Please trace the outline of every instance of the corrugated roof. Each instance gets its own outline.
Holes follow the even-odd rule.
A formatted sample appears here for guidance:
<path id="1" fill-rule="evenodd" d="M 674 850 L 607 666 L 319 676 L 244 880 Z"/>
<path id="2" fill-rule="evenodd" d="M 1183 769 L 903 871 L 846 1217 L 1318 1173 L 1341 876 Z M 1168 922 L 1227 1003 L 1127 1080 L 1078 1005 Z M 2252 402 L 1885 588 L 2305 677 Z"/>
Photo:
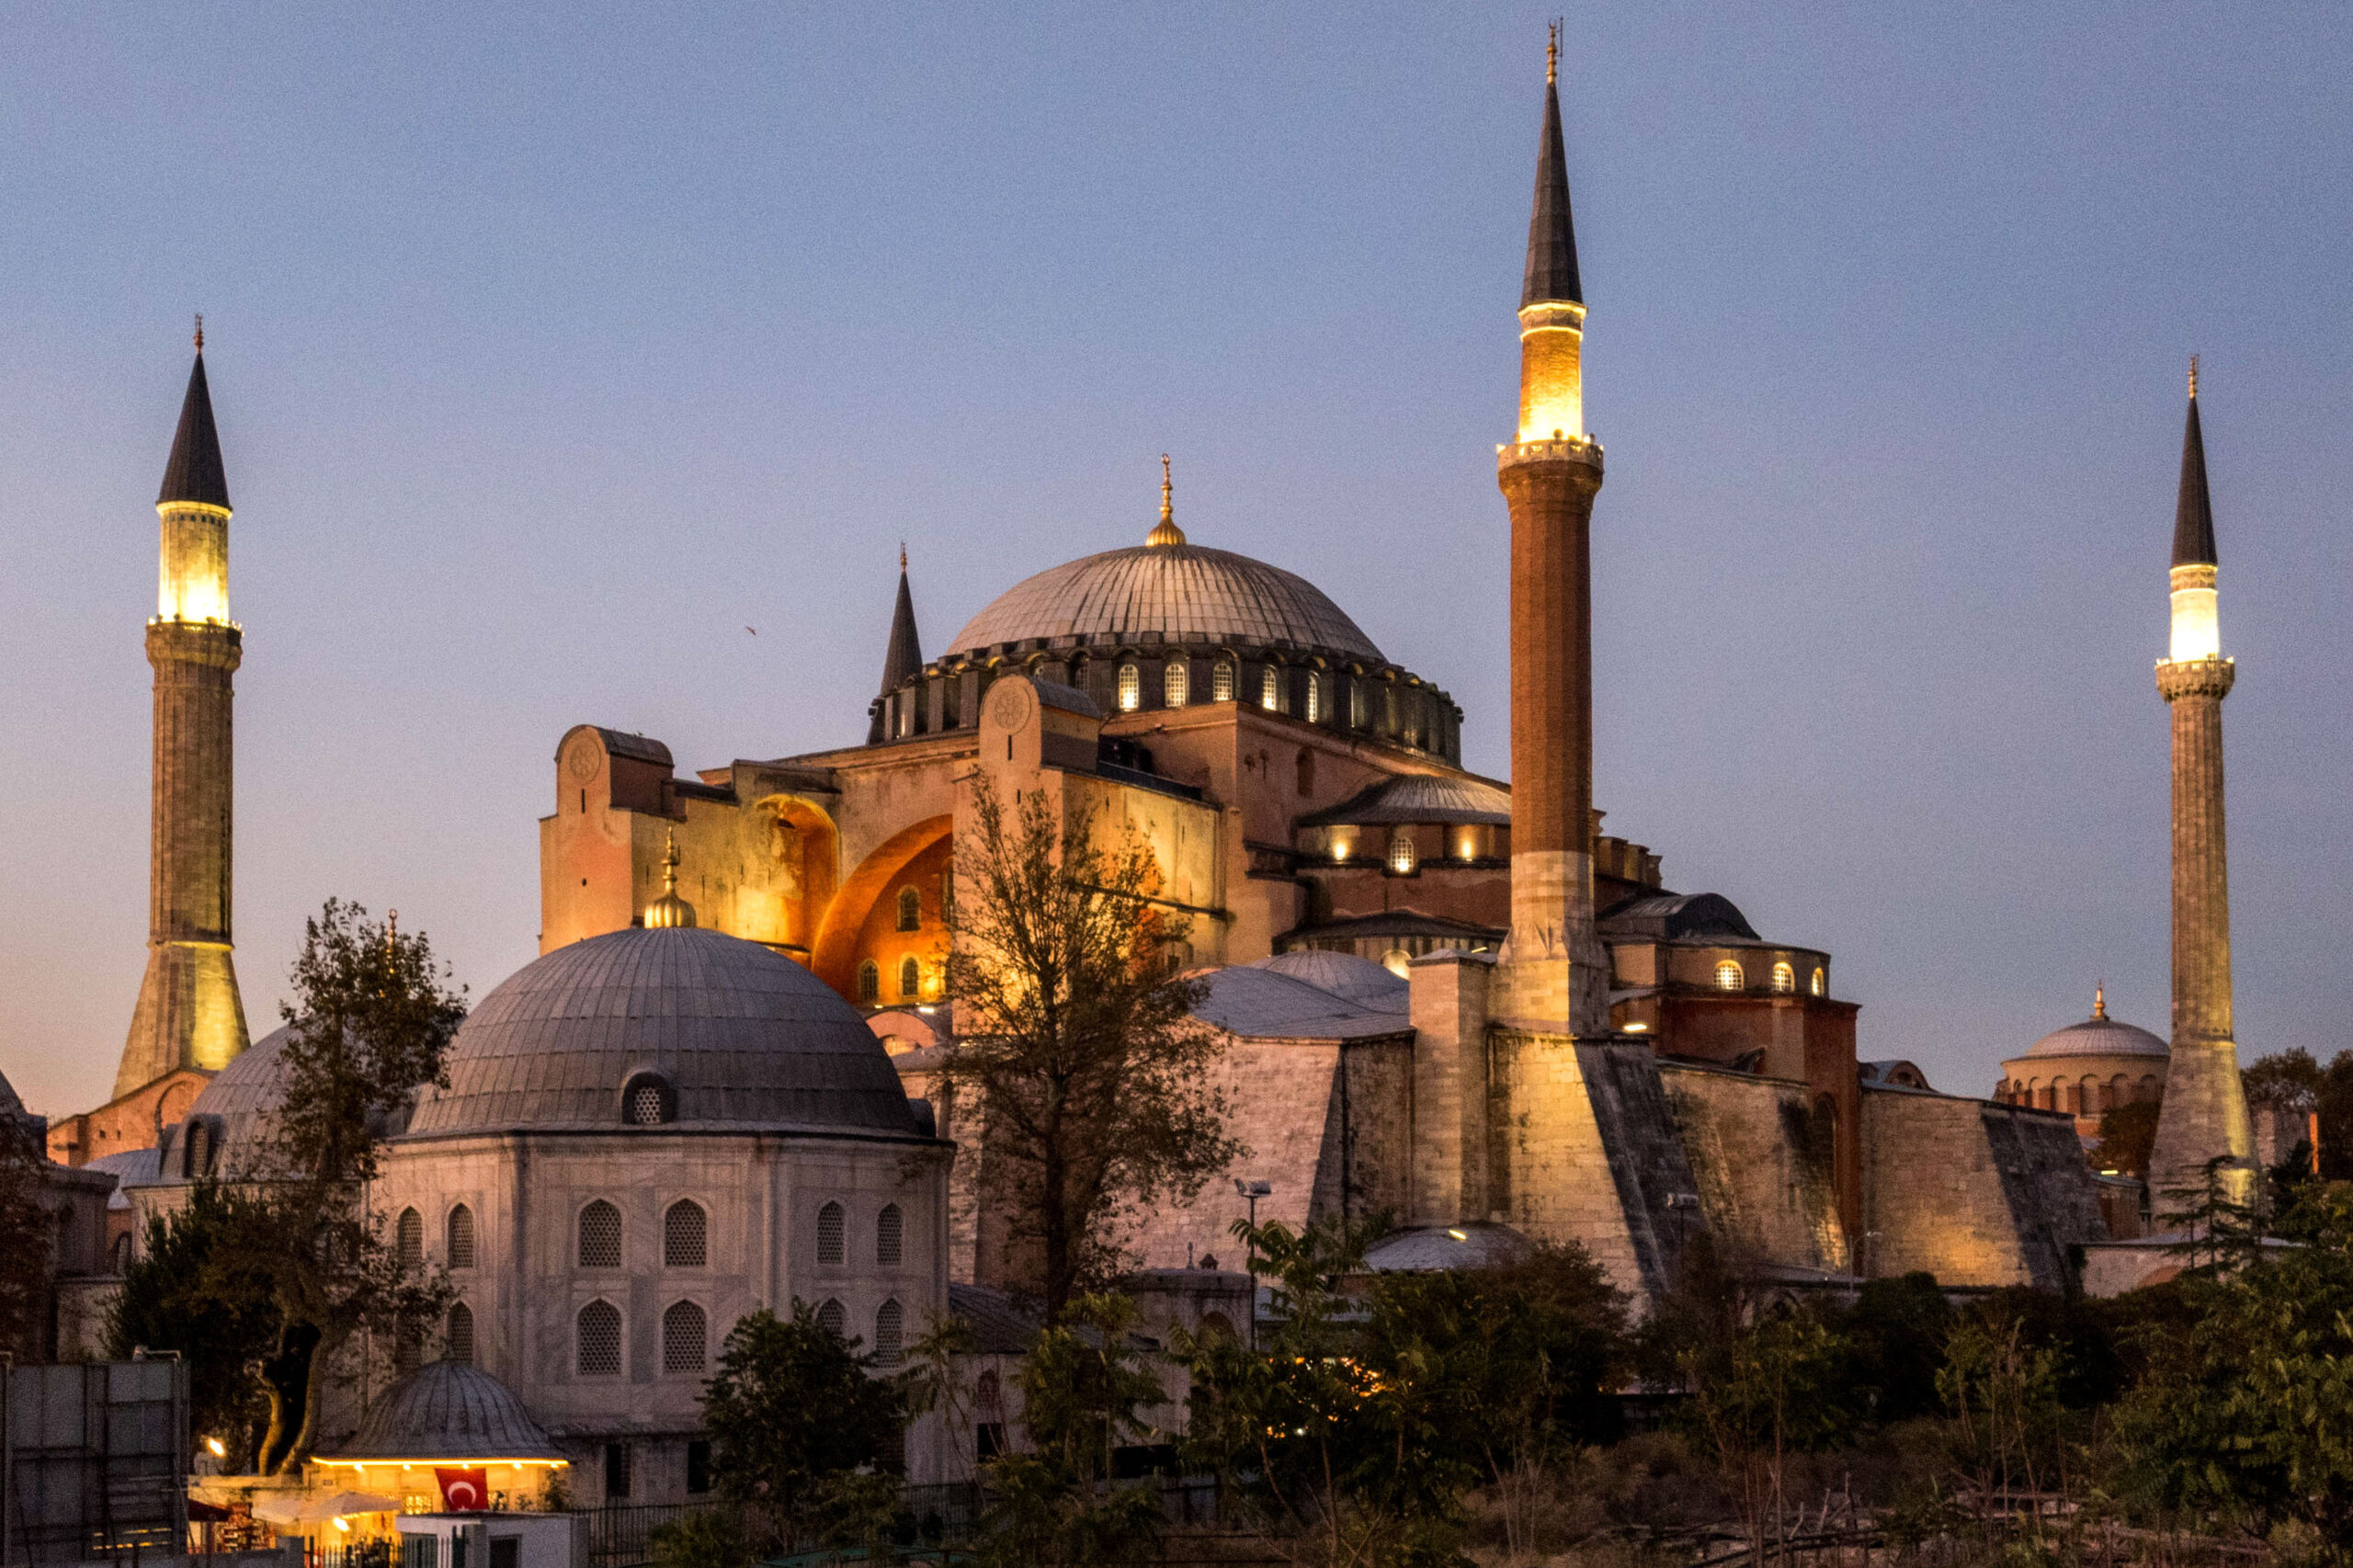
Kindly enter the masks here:
<path id="1" fill-rule="evenodd" d="M 988 1287 L 951 1282 L 949 1288 L 951 1315 L 964 1324 L 972 1334 L 974 1353 L 1016 1356 L 1027 1354 L 1040 1331 L 1040 1318 L 1005 1291 Z"/>
<path id="2" fill-rule="evenodd" d="M 1385 778 L 1339 804 L 1299 818 L 1299 825 L 1432 823 L 1509 825 L 1512 801 L 1507 790 L 1465 776 L 1407 774 Z"/>
<path id="3" fill-rule="evenodd" d="M 1151 632 L 1166 641 L 1232 641 L 1326 650 L 1345 656 L 1380 660 L 1383 655 L 1356 624 L 1315 585 L 1288 571 L 1232 552 L 1191 545 L 1136 546 L 1086 557 L 1035 574 L 1003 593 L 961 631 L 949 652 L 964 653 L 1004 643 L 1079 637 L 1137 640 Z"/>

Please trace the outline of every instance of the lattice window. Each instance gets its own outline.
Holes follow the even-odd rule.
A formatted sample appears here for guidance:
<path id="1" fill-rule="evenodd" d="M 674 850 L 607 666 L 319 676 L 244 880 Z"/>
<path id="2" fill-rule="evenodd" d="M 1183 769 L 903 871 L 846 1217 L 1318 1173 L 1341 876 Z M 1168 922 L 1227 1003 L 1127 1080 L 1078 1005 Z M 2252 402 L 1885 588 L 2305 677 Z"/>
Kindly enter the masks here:
<path id="1" fill-rule="evenodd" d="M 576 1372 L 582 1376 L 618 1376 L 622 1370 L 621 1336 L 621 1313 L 613 1304 L 601 1300 L 591 1301 L 581 1309 L 576 1319 Z"/>
<path id="2" fill-rule="evenodd" d="M 702 1308 L 695 1302 L 683 1301 L 671 1304 L 663 1316 L 663 1366 L 665 1373 L 700 1373 L 707 1365 L 707 1317 Z"/>
<path id="3" fill-rule="evenodd" d="M 624 1117 L 631 1125 L 645 1126 L 659 1125 L 673 1119 L 673 1105 L 667 1085 L 658 1079 L 649 1075 L 634 1081 L 627 1087 L 624 1097 Z"/>
<path id="4" fill-rule="evenodd" d="M 1772 971 L 1772 990 L 1778 994 L 1793 994 L 1795 990 L 1794 968 L 1788 962 L 1776 962 Z"/>
<path id="5" fill-rule="evenodd" d="M 818 1262 L 821 1267 L 841 1267 L 846 1262 L 846 1212 L 840 1202 L 829 1201 L 819 1210 L 817 1220 L 817 1245 Z"/>
<path id="6" fill-rule="evenodd" d="M 1121 710 L 1135 710 L 1141 704 L 1141 676 L 1139 667 L 1131 663 L 1123 663 L 1117 669 L 1117 696 L 1118 705 Z"/>
<path id="7" fill-rule="evenodd" d="M 1714 968 L 1714 988 L 1725 992 L 1739 992 L 1745 988 L 1745 975 L 1741 965 L 1734 961 L 1727 960 L 1721 962 Z"/>
<path id="8" fill-rule="evenodd" d="M 414 1208 L 406 1208 L 400 1213 L 396 1224 L 396 1256 L 399 1266 L 406 1272 L 422 1268 L 424 1249 L 424 1228 L 421 1214 Z"/>
<path id="9" fill-rule="evenodd" d="M 917 999 L 921 990 L 921 973 L 919 961 L 914 956 L 906 956 L 900 961 L 898 980 L 900 996 L 904 999 Z"/>
<path id="10" fill-rule="evenodd" d="M 1211 675 L 1211 700 L 1215 702 L 1233 701 L 1235 694 L 1235 669 L 1231 663 L 1220 662 L 1213 665 Z"/>
<path id="11" fill-rule="evenodd" d="M 1260 705 L 1266 711 L 1279 711 L 1281 708 L 1280 676 L 1277 668 L 1271 665 L 1263 669 L 1260 686 Z"/>
<path id="12" fill-rule="evenodd" d="M 876 1245 L 876 1261 L 880 1267 L 896 1267 L 902 1264 L 904 1246 L 904 1213 L 897 1204 L 890 1204 L 881 1209 L 877 1221 Z"/>
<path id="13" fill-rule="evenodd" d="M 450 1306 L 447 1318 L 443 1360 L 455 1364 L 472 1365 L 475 1359 L 474 1324 L 470 1308 L 462 1301 Z"/>
<path id="14" fill-rule="evenodd" d="M 859 1002 L 871 1004 L 879 1001 L 881 983 L 879 965 L 871 960 L 860 964 L 858 973 L 858 994 Z"/>
<path id="15" fill-rule="evenodd" d="M 185 1150 L 185 1176 L 192 1180 L 210 1175 L 212 1152 L 210 1128 L 203 1121 L 192 1121 L 188 1127 Z"/>
<path id="16" fill-rule="evenodd" d="M 904 1310 L 896 1300 L 885 1301 L 877 1311 L 873 1350 L 877 1366 L 886 1368 L 897 1367 L 903 1358 L 902 1346 L 904 1325 Z"/>
<path id="17" fill-rule="evenodd" d="M 1419 863 L 1418 852 L 1411 830 L 1402 827 L 1392 831 L 1389 841 L 1388 858 L 1390 870 L 1399 874 L 1407 874 L 1415 870 Z"/>
<path id="18" fill-rule="evenodd" d="M 450 1209 L 446 1221 L 447 1263 L 451 1269 L 472 1268 L 476 1267 L 477 1251 L 475 1221 L 471 1207 L 461 1203 Z"/>
<path id="19" fill-rule="evenodd" d="M 680 1199 L 665 1210 L 664 1225 L 664 1263 L 667 1267 L 701 1267 L 706 1266 L 708 1225 L 706 1210 L 692 1199 Z"/>
<path id="20" fill-rule="evenodd" d="M 916 888 L 909 886 L 901 889 L 897 895 L 897 928 L 901 933 L 919 930 L 921 922 L 920 895 Z"/>
<path id="21" fill-rule="evenodd" d="M 838 1339 L 846 1339 L 847 1311 L 839 1300 L 830 1299 L 820 1306 L 816 1314 L 819 1325 Z"/>
<path id="22" fill-rule="evenodd" d="M 1177 659 L 1167 662 L 1164 674 L 1164 700 L 1166 707 L 1174 709 L 1187 706 L 1189 699 L 1189 665 L 1187 660 Z"/>
<path id="23" fill-rule="evenodd" d="M 621 1215 L 612 1203 L 600 1199 L 592 1202 L 581 1210 L 578 1221 L 577 1252 L 578 1267 L 585 1268 L 619 1268 L 621 1265 Z"/>
<path id="24" fill-rule="evenodd" d="M 1324 676 L 1317 673 L 1310 673 L 1306 685 L 1306 720 L 1312 723 L 1320 722 L 1323 716 Z"/>

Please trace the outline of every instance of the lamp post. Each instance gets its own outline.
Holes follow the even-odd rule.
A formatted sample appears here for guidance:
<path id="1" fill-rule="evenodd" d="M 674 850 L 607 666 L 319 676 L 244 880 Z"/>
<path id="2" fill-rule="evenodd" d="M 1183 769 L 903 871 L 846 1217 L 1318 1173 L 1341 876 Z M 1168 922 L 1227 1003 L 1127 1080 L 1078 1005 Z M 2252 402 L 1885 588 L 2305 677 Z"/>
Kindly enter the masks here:
<path id="1" fill-rule="evenodd" d="M 1233 1179 L 1236 1192 L 1247 1201 L 1250 1231 L 1246 1261 L 1250 1281 L 1248 1310 L 1250 1348 L 1255 1351 L 1257 1346 L 1256 1323 L 1257 1319 L 1256 1257 L 1256 1207 L 1259 1199 L 1271 1195 L 1271 1184 L 1264 1180 L 1246 1181 L 1238 1177 Z"/>

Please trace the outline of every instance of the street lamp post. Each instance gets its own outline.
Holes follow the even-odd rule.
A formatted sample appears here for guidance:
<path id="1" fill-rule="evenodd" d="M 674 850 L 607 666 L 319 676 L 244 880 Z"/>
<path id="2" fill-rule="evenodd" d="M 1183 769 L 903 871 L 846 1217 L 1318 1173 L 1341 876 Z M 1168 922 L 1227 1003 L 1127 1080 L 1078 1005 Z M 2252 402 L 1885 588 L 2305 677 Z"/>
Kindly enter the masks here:
<path id="1" fill-rule="evenodd" d="M 1258 1199 L 1271 1195 L 1271 1184 L 1264 1180 L 1246 1181 L 1238 1177 L 1233 1180 L 1236 1191 L 1248 1204 L 1250 1235 L 1248 1239 L 1247 1262 L 1250 1282 L 1248 1308 L 1250 1348 L 1255 1351 L 1257 1346 L 1256 1323 L 1257 1317 L 1256 1257 L 1256 1210 Z"/>

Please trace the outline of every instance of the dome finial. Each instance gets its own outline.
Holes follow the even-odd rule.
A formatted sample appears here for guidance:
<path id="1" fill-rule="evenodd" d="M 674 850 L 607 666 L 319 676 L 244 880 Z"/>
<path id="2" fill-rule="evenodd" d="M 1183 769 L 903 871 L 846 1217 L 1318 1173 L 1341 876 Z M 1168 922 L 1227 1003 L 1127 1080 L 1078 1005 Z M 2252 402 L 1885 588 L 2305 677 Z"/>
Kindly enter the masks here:
<path id="1" fill-rule="evenodd" d="M 204 336 L 202 317 L 200 312 L 195 315 L 194 322 L 193 343 L 196 353 L 201 354 L 204 345 Z"/>
<path id="2" fill-rule="evenodd" d="M 1562 20 L 1556 19 L 1548 26 L 1547 76 L 1548 85 L 1557 85 L 1557 64 Z"/>
<path id="3" fill-rule="evenodd" d="M 2188 397 L 2194 401 L 2198 395 L 2199 356 L 2193 354 L 2189 359 L 2188 384 Z"/>
<path id="4" fill-rule="evenodd" d="M 2104 994 L 2104 981 L 2096 983 L 2095 1005 L 2093 1011 L 2093 1018 L 2104 1021 L 2108 1017 Z"/>
<path id="5" fill-rule="evenodd" d="M 693 928 L 697 922 L 693 905 L 676 893 L 676 878 L 680 857 L 676 842 L 675 827 L 666 832 L 663 895 L 648 905 L 643 914 L 642 924 L 648 929 Z"/>
<path id="6" fill-rule="evenodd" d="M 1178 546 L 1187 543 L 1185 533 L 1173 522 L 1173 490 L 1169 455 L 1164 452 L 1161 456 L 1164 472 L 1162 489 L 1160 520 L 1148 536 L 1146 542 L 1149 547 Z"/>

